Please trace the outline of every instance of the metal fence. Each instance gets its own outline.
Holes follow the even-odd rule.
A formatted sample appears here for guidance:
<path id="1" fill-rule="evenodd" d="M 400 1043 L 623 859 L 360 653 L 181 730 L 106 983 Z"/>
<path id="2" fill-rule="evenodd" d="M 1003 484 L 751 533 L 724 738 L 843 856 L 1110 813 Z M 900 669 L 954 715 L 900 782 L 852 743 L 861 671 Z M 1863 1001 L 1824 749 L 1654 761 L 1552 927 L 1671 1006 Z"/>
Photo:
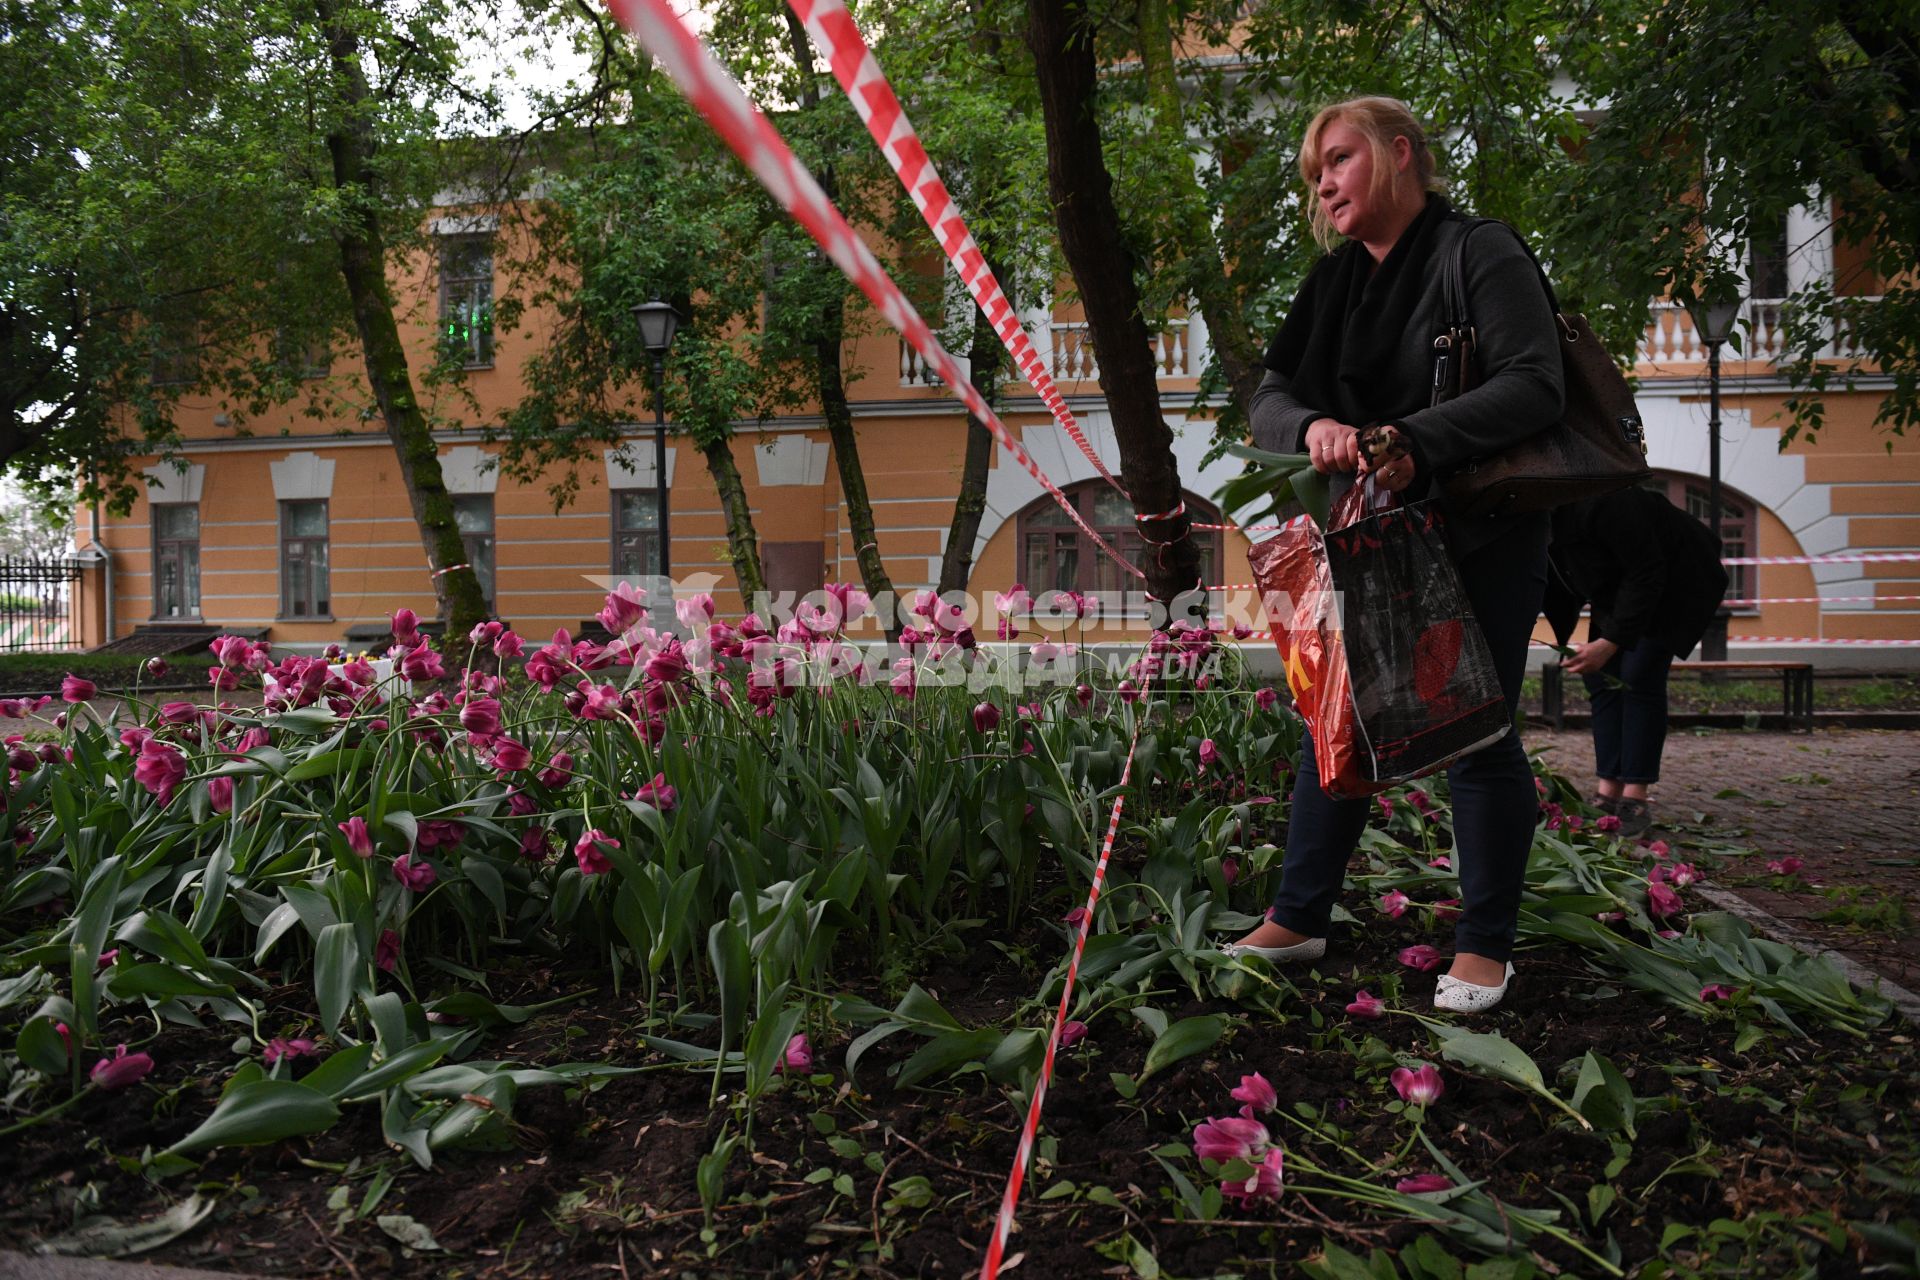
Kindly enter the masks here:
<path id="1" fill-rule="evenodd" d="M 77 649 L 82 643 L 73 626 L 74 592 L 83 571 L 81 565 L 65 558 L 0 557 L 0 651 L 59 651 Z"/>

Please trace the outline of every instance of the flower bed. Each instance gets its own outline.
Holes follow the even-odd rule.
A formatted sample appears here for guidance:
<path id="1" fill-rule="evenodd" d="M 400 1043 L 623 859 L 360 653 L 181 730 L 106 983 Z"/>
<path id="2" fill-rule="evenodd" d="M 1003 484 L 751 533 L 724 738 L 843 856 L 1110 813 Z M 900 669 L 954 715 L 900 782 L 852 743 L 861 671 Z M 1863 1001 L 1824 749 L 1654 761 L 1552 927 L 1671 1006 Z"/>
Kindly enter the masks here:
<path id="1" fill-rule="evenodd" d="M 1246 926 L 1273 886 L 1298 722 L 1268 691 L 1241 687 L 1202 632 L 1161 636 L 1129 671 L 993 689 L 963 626 L 929 606 L 888 671 L 846 638 L 858 593 L 780 629 L 714 623 L 703 601 L 680 601 L 678 635 L 620 591 L 603 614 L 612 646 L 557 640 L 525 654 L 530 689 L 496 683 L 523 642 L 494 627 L 470 638 L 492 667 L 451 674 L 404 614 L 395 620 L 399 679 L 459 678 L 455 693 L 392 699 L 370 664 L 285 659 L 230 637 L 215 646 L 214 689 L 265 684 L 260 709 L 160 705 L 135 723 L 97 724 L 76 684 L 60 743 L 14 749 L 4 881 L 7 1136 L 26 1174 L 5 1195 L 9 1239 L 58 1237 L 87 1213 L 138 1221 L 177 1258 L 246 1257 L 248 1239 L 414 1274 L 438 1273 L 451 1250 L 474 1272 L 581 1274 L 593 1264 L 795 1273 L 840 1260 L 905 1275 L 976 1267 L 1038 1063 L 1109 803 L 1136 741 L 1126 827 L 1092 930 L 1016 1244 L 1036 1266 L 1243 1273 L 1383 1249 L 1370 1274 L 1447 1275 L 1486 1257 L 1592 1275 L 1669 1264 L 1712 1267 L 1736 1244 L 1758 1266 L 1868 1258 L 1913 1236 L 1911 1168 L 1869 1173 L 1868 1140 L 1912 1156 L 1912 1046 L 1829 968 L 1688 910 L 1685 860 L 1597 831 L 1549 776 L 1523 916 L 1522 976 L 1499 1013 L 1468 1024 L 1436 1017 L 1427 999 L 1456 885 L 1445 791 L 1421 786 L 1385 798 L 1353 869 L 1346 945 L 1305 975 L 1220 956 L 1210 937 Z M 1832 1169 L 1818 1203 L 1785 1205 L 1768 1187 L 1787 1169 Z M 128 1238 L 99 1230 L 68 1245 L 98 1252 Z"/>

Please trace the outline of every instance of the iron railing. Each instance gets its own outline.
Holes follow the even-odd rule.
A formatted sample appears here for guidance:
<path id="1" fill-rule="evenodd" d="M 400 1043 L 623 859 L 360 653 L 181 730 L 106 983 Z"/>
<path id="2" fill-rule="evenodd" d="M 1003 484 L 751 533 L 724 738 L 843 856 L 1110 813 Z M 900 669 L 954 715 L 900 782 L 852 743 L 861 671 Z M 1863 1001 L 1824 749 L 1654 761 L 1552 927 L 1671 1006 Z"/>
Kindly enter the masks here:
<path id="1" fill-rule="evenodd" d="M 83 565 L 62 557 L 40 557 L 0 556 L 0 651 L 62 651 L 80 648 L 82 642 L 73 625 L 74 595 L 83 571 Z"/>

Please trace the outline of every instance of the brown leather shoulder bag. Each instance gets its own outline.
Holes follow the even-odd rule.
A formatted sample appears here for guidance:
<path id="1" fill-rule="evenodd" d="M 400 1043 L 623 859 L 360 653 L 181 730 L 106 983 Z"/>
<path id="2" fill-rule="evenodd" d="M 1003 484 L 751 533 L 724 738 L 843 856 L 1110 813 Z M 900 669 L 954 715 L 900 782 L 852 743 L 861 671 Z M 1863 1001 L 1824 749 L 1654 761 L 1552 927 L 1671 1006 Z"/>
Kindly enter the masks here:
<path id="1" fill-rule="evenodd" d="M 1644 428 L 1627 382 L 1581 315 L 1563 312 L 1543 270 L 1539 274 L 1560 333 L 1566 405 L 1560 422 L 1491 456 L 1471 461 L 1441 479 L 1441 491 L 1456 510 L 1468 516 L 1515 515 L 1543 510 L 1637 484 L 1652 476 L 1646 460 Z M 1480 384 L 1474 329 L 1464 286 L 1463 263 L 1467 240 L 1475 228 L 1492 223 L 1515 235 L 1539 270 L 1539 262 L 1518 232 L 1493 218 L 1468 221 L 1444 270 L 1443 294 L 1450 327 L 1434 340 L 1433 403 L 1439 404 Z"/>

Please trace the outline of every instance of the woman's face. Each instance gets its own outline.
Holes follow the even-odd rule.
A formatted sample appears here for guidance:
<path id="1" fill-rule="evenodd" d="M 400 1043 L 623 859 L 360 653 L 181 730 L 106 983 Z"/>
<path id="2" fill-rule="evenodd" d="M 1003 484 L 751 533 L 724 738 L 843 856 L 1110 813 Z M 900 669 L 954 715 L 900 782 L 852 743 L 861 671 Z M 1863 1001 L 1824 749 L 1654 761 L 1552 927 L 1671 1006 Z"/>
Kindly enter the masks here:
<path id="1" fill-rule="evenodd" d="M 1388 186 L 1377 199 L 1373 191 L 1375 167 L 1373 150 L 1366 135 L 1344 120 L 1336 120 L 1323 129 L 1319 137 L 1320 163 L 1314 186 L 1335 231 L 1348 238 L 1365 242 L 1381 239 L 1392 216 L 1392 186 Z"/>

